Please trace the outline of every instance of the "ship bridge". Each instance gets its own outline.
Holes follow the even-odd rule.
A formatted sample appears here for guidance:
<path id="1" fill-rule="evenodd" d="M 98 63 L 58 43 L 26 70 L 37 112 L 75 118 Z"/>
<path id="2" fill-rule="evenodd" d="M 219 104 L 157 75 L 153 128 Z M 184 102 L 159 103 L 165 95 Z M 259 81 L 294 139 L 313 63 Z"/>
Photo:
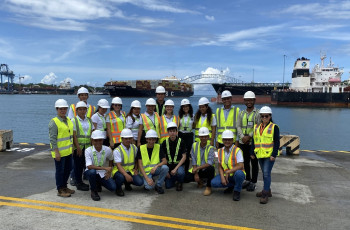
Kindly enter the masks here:
<path id="1" fill-rule="evenodd" d="M 206 84 L 219 83 L 217 82 L 224 83 L 244 83 L 243 81 L 238 79 L 234 77 L 229 76 L 222 74 L 200 74 L 198 75 L 197 75 L 186 77 L 182 79 L 180 79 L 181 82 L 193 84 Z"/>

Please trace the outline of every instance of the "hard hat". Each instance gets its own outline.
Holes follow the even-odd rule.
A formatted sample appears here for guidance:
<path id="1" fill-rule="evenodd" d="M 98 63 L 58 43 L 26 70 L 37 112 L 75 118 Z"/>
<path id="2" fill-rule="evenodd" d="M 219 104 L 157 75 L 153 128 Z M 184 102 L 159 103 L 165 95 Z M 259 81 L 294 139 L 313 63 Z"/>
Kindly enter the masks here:
<path id="1" fill-rule="evenodd" d="M 189 105 L 190 103 L 191 102 L 187 99 L 183 99 L 181 102 L 181 106 L 184 105 Z"/>
<path id="2" fill-rule="evenodd" d="M 255 93 L 251 91 L 247 91 L 244 95 L 244 99 L 255 99 L 256 97 L 255 98 Z"/>
<path id="3" fill-rule="evenodd" d="M 147 99 L 146 103 L 146 107 L 148 105 L 156 105 L 156 101 L 152 98 L 148 98 L 150 99 Z"/>
<path id="4" fill-rule="evenodd" d="M 203 97 L 199 99 L 198 106 L 203 105 L 209 104 L 210 103 L 208 99 L 205 97 Z"/>
<path id="5" fill-rule="evenodd" d="M 167 99 L 164 105 L 165 106 L 174 106 L 174 102 L 173 101 L 169 99 L 168 101 Z"/>
<path id="6" fill-rule="evenodd" d="M 87 108 L 87 104 L 83 101 L 79 101 L 76 105 L 76 108 L 82 108 L 80 107 L 84 108 Z"/>
<path id="7" fill-rule="evenodd" d="M 67 101 L 63 99 L 58 99 L 55 103 L 55 108 L 62 108 L 67 107 L 68 108 L 69 107 Z"/>
<path id="8" fill-rule="evenodd" d="M 173 128 L 177 128 L 177 127 L 176 123 L 173 122 L 169 122 L 167 125 L 167 129 Z"/>
<path id="9" fill-rule="evenodd" d="M 199 136 L 208 136 L 209 134 L 209 129 L 206 127 L 201 127 L 199 130 Z"/>
<path id="10" fill-rule="evenodd" d="M 132 131 L 131 130 L 126 128 L 127 129 L 123 129 L 121 133 L 121 137 L 124 138 L 132 138 L 133 136 Z"/>
<path id="11" fill-rule="evenodd" d="M 97 130 L 96 130 L 92 132 L 91 137 L 93 139 L 105 139 L 106 135 L 105 131 Z"/>
<path id="12" fill-rule="evenodd" d="M 117 97 L 114 97 L 112 100 L 112 104 L 118 104 L 122 105 L 122 101 L 121 98 Z"/>
<path id="13" fill-rule="evenodd" d="M 259 113 L 262 114 L 272 114 L 272 112 L 271 108 L 267 106 L 263 106 L 260 110 Z"/>
<path id="14" fill-rule="evenodd" d="M 162 86 L 158 86 L 156 89 L 156 93 L 166 93 L 165 90 L 166 89 Z"/>
<path id="15" fill-rule="evenodd" d="M 233 139 L 234 137 L 233 132 L 230 130 L 225 130 L 224 132 L 223 130 L 222 137 L 224 139 Z"/>
<path id="16" fill-rule="evenodd" d="M 97 105 L 103 108 L 108 108 L 106 109 L 110 108 L 108 101 L 105 99 L 101 99 L 99 100 Z"/>
<path id="17" fill-rule="evenodd" d="M 221 97 L 222 98 L 232 97 L 232 95 L 230 91 L 226 90 L 222 92 Z"/>
<path id="18" fill-rule="evenodd" d="M 88 88 L 87 90 L 85 87 L 82 87 L 78 89 L 77 94 L 77 95 L 82 94 L 89 94 Z"/>
<path id="19" fill-rule="evenodd" d="M 133 102 L 132 100 L 131 107 L 137 108 L 141 108 L 141 104 L 140 101 L 136 100 L 134 100 Z"/>
<path id="20" fill-rule="evenodd" d="M 145 138 L 158 138 L 158 135 L 156 131 L 152 129 L 148 130 L 145 136 Z"/>

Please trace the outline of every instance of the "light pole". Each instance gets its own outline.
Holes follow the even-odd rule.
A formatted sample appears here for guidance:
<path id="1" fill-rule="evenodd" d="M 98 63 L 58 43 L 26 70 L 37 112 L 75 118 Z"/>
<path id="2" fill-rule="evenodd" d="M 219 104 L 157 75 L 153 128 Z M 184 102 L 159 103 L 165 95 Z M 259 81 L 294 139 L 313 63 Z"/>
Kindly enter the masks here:
<path id="1" fill-rule="evenodd" d="M 284 59 L 284 63 L 283 72 L 283 91 L 284 89 L 284 85 L 285 71 L 285 61 L 286 55 L 283 55 Z"/>
<path id="2" fill-rule="evenodd" d="M 252 83 L 254 83 L 254 67 L 253 70 L 253 79 Z"/>

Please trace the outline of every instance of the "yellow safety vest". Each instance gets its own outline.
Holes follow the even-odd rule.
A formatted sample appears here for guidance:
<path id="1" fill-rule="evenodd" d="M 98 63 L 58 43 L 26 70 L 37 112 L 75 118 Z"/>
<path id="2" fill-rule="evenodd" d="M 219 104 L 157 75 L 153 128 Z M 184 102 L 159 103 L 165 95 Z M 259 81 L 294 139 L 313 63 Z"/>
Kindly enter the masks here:
<path id="1" fill-rule="evenodd" d="M 94 106 L 89 105 L 89 109 L 88 107 L 86 115 L 88 118 L 92 118 L 90 117 L 95 113 L 96 109 L 96 107 Z M 75 104 L 71 104 L 71 108 L 74 114 L 74 117 L 77 116 L 76 110 L 76 106 Z"/>
<path id="2" fill-rule="evenodd" d="M 235 107 L 231 108 L 226 120 L 225 121 L 224 108 L 219 108 L 216 110 L 217 126 L 217 142 L 221 143 L 222 144 L 223 143 L 222 136 L 223 131 L 227 130 L 231 130 L 233 132 L 234 136 L 234 141 L 236 140 L 237 126 L 237 122 L 239 113 L 239 109 L 238 107 Z"/>
<path id="3" fill-rule="evenodd" d="M 201 166 L 201 161 L 200 146 L 200 142 L 195 142 L 194 144 L 193 142 L 192 148 L 194 152 L 194 156 L 195 155 L 197 156 L 197 160 L 196 163 L 197 167 Z M 205 148 L 204 157 L 205 163 L 208 163 L 208 157 L 210 150 L 214 148 L 214 147 L 209 144 L 207 144 Z M 188 170 L 190 171 L 188 172 L 192 173 L 193 168 L 192 168 Z"/>
<path id="4" fill-rule="evenodd" d="M 257 123 L 255 126 L 253 139 L 254 137 L 254 151 L 257 158 L 269 158 L 271 155 L 273 151 L 274 141 L 273 142 L 274 132 L 274 127 L 277 125 L 271 122 L 265 127 L 261 135 L 260 131 L 262 123 L 258 125 Z"/>
<path id="5" fill-rule="evenodd" d="M 124 129 L 125 125 L 125 116 L 123 112 L 121 112 L 122 117 L 123 115 L 124 121 L 120 118 L 115 115 L 117 114 L 113 111 L 111 111 L 108 115 L 110 120 L 110 124 L 112 136 L 114 143 L 120 143 L 121 141 L 121 131 Z"/>
<path id="6" fill-rule="evenodd" d="M 73 124 L 69 118 L 67 116 L 67 125 L 65 122 L 61 121 L 56 117 L 52 119 L 55 123 L 58 129 L 57 138 L 57 147 L 61 157 L 64 157 L 72 154 L 73 150 Z M 51 144 L 50 143 L 52 157 L 55 158 L 55 152 Z"/>
<path id="7" fill-rule="evenodd" d="M 160 114 L 159 107 L 157 102 L 156 105 L 156 111 L 154 112 L 157 112 L 159 114 L 161 115 L 160 116 L 164 115 L 165 109 L 165 105 L 163 104 L 161 113 Z"/>
<path id="8" fill-rule="evenodd" d="M 212 134 L 211 129 L 212 131 L 211 124 L 208 123 L 208 120 L 206 116 L 204 123 L 203 121 L 203 125 L 202 122 L 202 116 L 200 116 L 200 118 L 198 122 L 196 123 L 195 130 L 195 142 L 200 142 L 199 135 L 199 129 L 202 127 L 207 127 L 209 131 L 209 138 L 208 143 L 210 143 L 211 138 Z M 212 119 L 216 118 L 215 117 L 215 114 L 212 114 Z"/>
<path id="9" fill-rule="evenodd" d="M 152 169 L 153 168 L 158 164 L 160 163 L 159 154 L 160 150 L 160 146 L 159 144 L 155 144 L 153 148 L 152 153 L 151 159 L 149 159 L 148 151 L 147 148 L 147 144 L 145 144 L 140 146 L 140 152 L 141 152 L 143 168 L 144 168 L 146 174 L 149 174 Z"/>
<path id="10" fill-rule="evenodd" d="M 144 131 L 146 132 L 151 129 L 155 130 L 157 132 L 158 136 L 159 139 L 160 135 L 160 118 L 158 114 L 159 113 L 154 112 L 154 117 L 155 115 L 154 122 L 155 120 L 154 124 L 151 119 L 145 114 L 141 114 L 142 121 L 143 123 Z"/>
<path id="11" fill-rule="evenodd" d="M 234 168 L 237 163 L 237 154 L 240 149 L 241 148 L 237 148 L 239 147 L 234 146 L 231 151 L 227 165 L 225 162 L 225 156 L 224 149 L 225 147 L 219 149 L 218 152 L 218 162 L 222 167 L 224 170 L 224 172 L 233 168 Z M 243 170 L 244 174 L 246 174 L 244 168 Z M 232 176 L 235 174 L 231 173 L 230 176 Z"/>
<path id="12" fill-rule="evenodd" d="M 176 164 L 180 162 L 178 161 L 177 160 L 179 151 L 181 143 L 181 138 L 178 138 L 177 146 L 176 147 L 175 154 L 173 160 L 171 157 L 169 143 L 169 138 L 167 138 L 166 141 L 166 145 L 168 160 L 168 164 Z"/>
<path id="13" fill-rule="evenodd" d="M 255 122 L 257 114 L 255 111 L 253 111 L 249 114 L 248 118 L 247 116 L 248 114 L 246 110 L 242 110 L 244 111 L 241 111 L 242 123 L 242 130 L 243 134 L 248 135 L 254 131 Z"/>
<path id="14" fill-rule="evenodd" d="M 162 117 L 161 115 L 160 122 L 160 139 L 159 143 L 161 144 L 165 139 L 169 137 L 169 135 L 167 131 L 167 123 L 165 115 L 163 115 Z M 178 121 L 177 116 L 173 115 L 173 119 L 172 121 L 177 124 L 178 127 L 179 125 Z"/>
<path id="15" fill-rule="evenodd" d="M 131 144 L 130 147 L 129 157 L 122 145 L 119 145 L 117 148 L 120 153 L 123 154 L 123 160 L 121 163 L 121 165 L 127 173 L 128 171 L 133 175 L 134 175 L 135 157 L 137 147 L 133 144 Z M 118 170 L 117 166 L 115 165 L 113 168 L 112 173 L 112 178 L 114 175 Z M 116 163 L 115 161 L 114 163 Z"/>
<path id="16" fill-rule="evenodd" d="M 89 128 L 87 134 L 85 134 L 80 121 L 78 117 L 75 117 L 76 134 L 79 145 L 81 149 L 85 148 L 86 149 L 91 146 L 91 137 L 92 129 L 93 125 L 91 119 L 89 118 L 87 118 L 89 124 Z"/>

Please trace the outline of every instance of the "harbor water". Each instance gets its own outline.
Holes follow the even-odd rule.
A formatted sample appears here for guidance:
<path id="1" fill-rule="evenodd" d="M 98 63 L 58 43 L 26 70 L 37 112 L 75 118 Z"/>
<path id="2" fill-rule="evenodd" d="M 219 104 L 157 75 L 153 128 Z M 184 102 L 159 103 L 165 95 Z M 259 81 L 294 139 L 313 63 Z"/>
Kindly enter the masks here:
<path id="1" fill-rule="evenodd" d="M 348 141 L 350 138 L 349 125 L 348 120 L 350 116 L 350 109 L 346 108 L 306 108 L 290 107 L 272 106 L 273 114 L 272 118 L 275 123 L 279 125 L 281 134 L 291 134 L 300 136 L 302 150 L 340 150 L 349 151 L 349 146 Z M 49 143 L 48 132 L 48 124 L 51 118 L 57 115 L 54 104 L 57 99 L 62 98 L 68 101 L 68 104 L 76 103 L 78 99 L 76 95 L 0 95 L 0 129 L 11 129 L 14 133 L 14 142 L 41 143 Z M 131 101 L 138 99 L 142 105 L 141 112 L 145 111 L 145 102 L 148 98 L 122 98 L 123 102 L 123 111 L 129 112 Z M 104 98 L 111 102 L 110 95 L 90 95 L 89 104 L 96 105 L 99 99 Z M 194 108 L 194 112 L 197 112 L 199 96 L 194 96 L 189 98 Z M 182 98 L 172 98 L 175 103 L 175 114 L 177 115 Z M 222 105 L 211 103 L 210 105 L 214 111 Z M 245 104 L 237 104 L 240 109 L 245 109 Z M 257 105 L 256 107 L 260 108 L 264 105 Z"/>

